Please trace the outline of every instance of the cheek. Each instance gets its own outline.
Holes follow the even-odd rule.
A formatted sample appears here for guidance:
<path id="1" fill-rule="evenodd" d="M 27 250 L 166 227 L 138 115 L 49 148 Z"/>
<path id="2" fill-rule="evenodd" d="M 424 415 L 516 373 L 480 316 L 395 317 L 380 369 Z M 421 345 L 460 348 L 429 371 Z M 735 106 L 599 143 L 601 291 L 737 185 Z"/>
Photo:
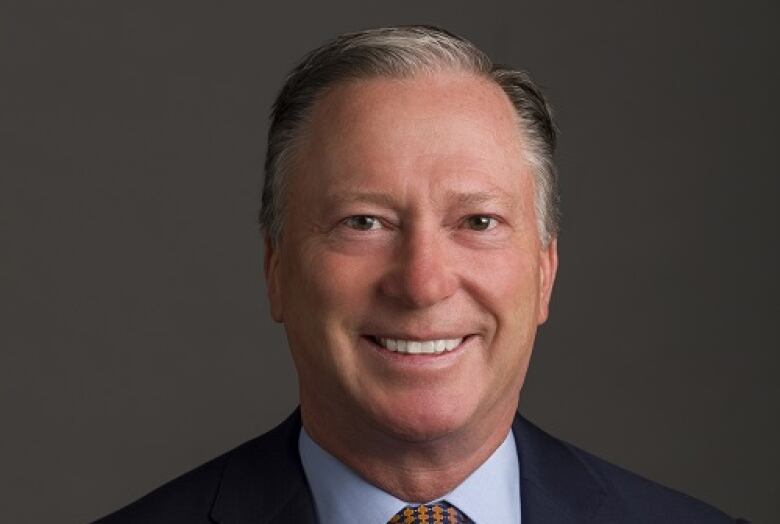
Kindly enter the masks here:
<path id="1" fill-rule="evenodd" d="M 507 371 L 516 368 L 518 360 L 528 360 L 537 325 L 539 288 L 537 264 L 534 258 L 520 253 L 504 253 L 505 256 L 493 260 L 489 264 L 483 260 L 481 269 L 475 273 L 472 282 L 475 298 L 481 302 L 481 307 L 489 313 L 495 323 L 492 341 L 488 341 L 491 348 L 490 358 L 505 364 Z"/>
<path id="2" fill-rule="evenodd" d="M 290 280 L 288 299 L 296 304 L 297 314 L 309 317 L 309 322 L 325 324 L 338 323 L 350 323 L 364 311 L 371 302 L 376 286 L 379 265 L 375 259 L 363 256 L 350 256 L 321 249 L 303 251 L 297 256 Z"/>
<path id="3" fill-rule="evenodd" d="M 495 315 L 500 318 L 509 317 L 516 319 L 518 314 L 525 316 L 535 311 L 538 300 L 539 289 L 538 274 L 538 263 L 534 258 L 522 252 L 503 251 L 494 256 L 486 256 L 474 257 L 468 273 L 474 292 Z"/>

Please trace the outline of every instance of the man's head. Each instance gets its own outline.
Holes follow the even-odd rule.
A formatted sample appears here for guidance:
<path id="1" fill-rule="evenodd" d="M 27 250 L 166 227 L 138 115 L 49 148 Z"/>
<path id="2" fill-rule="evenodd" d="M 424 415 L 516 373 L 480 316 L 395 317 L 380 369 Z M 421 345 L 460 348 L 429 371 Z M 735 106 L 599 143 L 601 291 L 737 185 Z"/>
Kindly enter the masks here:
<path id="1" fill-rule="evenodd" d="M 555 234 L 557 217 L 552 151 L 555 133 L 544 101 L 524 74 L 492 67 L 486 57 L 467 42 L 430 27 L 379 30 L 344 36 L 309 55 L 290 77 L 275 106 L 263 199 L 263 224 L 267 231 L 266 273 L 273 317 L 284 324 L 299 377 L 304 424 L 320 439 L 346 438 L 349 433 L 413 442 L 430 441 L 459 433 L 485 439 L 511 421 L 529 360 L 537 325 L 545 320 L 557 263 Z"/>
<path id="2" fill-rule="evenodd" d="M 342 35 L 309 53 L 289 75 L 275 102 L 269 134 L 260 222 L 273 241 L 278 240 L 284 221 L 284 189 L 296 148 L 304 133 L 314 105 L 328 90 L 346 81 L 376 77 L 401 78 L 444 71 L 459 72 L 485 78 L 502 88 L 513 105 L 522 142 L 524 157 L 532 168 L 536 181 L 536 210 L 540 236 L 545 243 L 557 235 L 560 215 L 557 179 L 552 156 L 556 145 L 556 132 L 546 100 L 525 72 L 493 63 L 487 55 L 471 43 L 442 29 L 426 26 L 403 26 L 376 29 Z"/>

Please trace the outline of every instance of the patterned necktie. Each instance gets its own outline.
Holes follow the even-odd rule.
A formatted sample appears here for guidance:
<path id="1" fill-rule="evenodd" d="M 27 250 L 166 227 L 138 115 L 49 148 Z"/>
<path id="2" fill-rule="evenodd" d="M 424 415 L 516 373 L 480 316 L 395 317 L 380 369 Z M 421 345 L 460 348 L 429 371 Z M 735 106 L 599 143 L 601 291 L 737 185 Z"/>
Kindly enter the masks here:
<path id="1" fill-rule="evenodd" d="M 454 506 L 444 501 L 438 501 L 440 502 L 416 506 L 407 506 L 394 515 L 388 522 L 388 524 L 474 524 L 472 520 L 465 515 Z"/>

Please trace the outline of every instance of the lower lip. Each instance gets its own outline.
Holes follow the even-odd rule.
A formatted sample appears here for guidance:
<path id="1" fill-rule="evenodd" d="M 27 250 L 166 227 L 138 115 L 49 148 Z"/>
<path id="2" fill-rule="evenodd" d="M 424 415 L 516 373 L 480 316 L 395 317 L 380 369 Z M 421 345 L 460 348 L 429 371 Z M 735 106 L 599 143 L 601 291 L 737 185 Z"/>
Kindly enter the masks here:
<path id="1" fill-rule="evenodd" d="M 464 337 L 460 344 L 453 349 L 448 351 L 446 350 L 439 353 L 417 353 L 413 354 L 394 351 L 385 348 L 374 341 L 372 337 L 365 336 L 360 338 L 374 349 L 375 353 L 384 358 L 396 363 L 411 365 L 433 365 L 431 364 L 443 365 L 457 358 L 472 345 L 475 335 L 469 335 Z"/>

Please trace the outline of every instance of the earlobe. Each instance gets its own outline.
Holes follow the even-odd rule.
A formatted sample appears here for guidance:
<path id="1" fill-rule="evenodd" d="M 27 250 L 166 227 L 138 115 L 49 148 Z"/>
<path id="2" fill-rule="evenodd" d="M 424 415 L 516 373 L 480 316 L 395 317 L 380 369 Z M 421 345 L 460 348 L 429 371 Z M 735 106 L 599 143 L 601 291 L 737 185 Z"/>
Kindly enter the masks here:
<path id="1" fill-rule="evenodd" d="M 283 323 L 283 311 L 280 286 L 279 263 L 279 252 L 278 245 L 266 234 L 264 240 L 264 271 L 271 316 L 275 322 Z"/>
<path id="2" fill-rule="evenodd" d="M 552 238 L 546 247 L 541 249 L 540 255 L 539 272 L 539 297 L 538 324 L 542 324 L 547 320 L 549 311 L 549 305 L 556 275 L 558 266 L 557 238 Z"/>

